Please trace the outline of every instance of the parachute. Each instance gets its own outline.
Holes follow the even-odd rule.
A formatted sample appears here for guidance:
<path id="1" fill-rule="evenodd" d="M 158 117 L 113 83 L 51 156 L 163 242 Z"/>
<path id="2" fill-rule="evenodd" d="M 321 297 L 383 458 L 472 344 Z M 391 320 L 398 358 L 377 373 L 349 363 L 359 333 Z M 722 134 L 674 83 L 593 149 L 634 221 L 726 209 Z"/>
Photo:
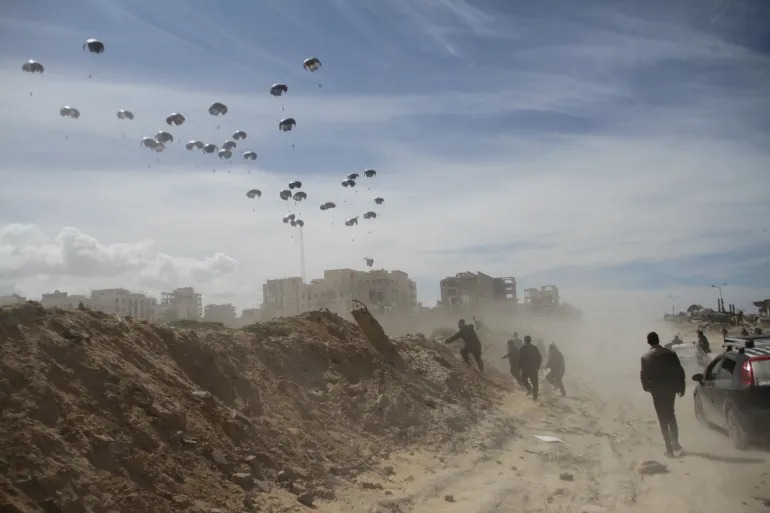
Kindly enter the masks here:
<path id="1" fill-rule="evenodd" d="M 305 192 L 301 191 L 300 192 L 296 192 L 293 196 L 294 201 L 301 201 L 306 199 L 307 198 L 307 194 Z"/>
<path id="2" fill-rule="evenodd" d="M 364 219 L 373 219 L 377 217 L 377 215 L 376 213 L 372 211 L 369 211 L 363 214 L 363 216 Z"/>
<path id="3" fill-rule="evenodd" d="M 204 146 L 204 143 L 198 140 L 192 140 L 187 143 L 186 144 L 185 146 L 187 150 L 191 150 L 195 148 L 203 150 Z"/>
<path id="4" fill-rule="evenodd" d="M 318 58 L 314 57 L 309 58 L 304 60 L 303 63 L 303 67 L 307 70 L 313 72 L 321 68 L 321 62 Z"/>
<path id="5" fill-rule="evenodd" d="M 117 113 L 118 120 L 119 119 L 124 120 L 132 120 L 134 119 L 134 115 L 131 111 L 120 109 Z"/>
<path id="6" fill-rule="evenodd" d="M 68 117 L 72 119 L 77 119 L 80 117 L 80 113 L 78 109 L 69 106 L 65 106 L 60 109 L 60 117 Z"/>
<path id="7" fill-rule="evenodd" d="M 38 62 L 33 60 L 29 60 L 22 65 L 22 71 L 30 73 L 44 73 L 44 66 Z"/>
<path id="8" fill-rule="evenodd" d="M 239 130 L 233 133 L 233 139 L 237 141 L 242 140 L 247 138 L 247 134 L 245 131 Z"/>
<path id="9" fill-rule="evenodd" d="M 144 137 L 141 141 L 141 145 L 157 152 L 161 152 L 165 149 L 165 145 L 159 141 L 154 138 L 148 137 Z"/>
<path id="10" fill-rule="evenodd" d="M 282 218 L 282 220 L 284 224 L 287 224 L 294 221 L 296 217 L 296 215 L 294 214 L 290 214 L 286 216 Z"/>
<path id="11" fill-rule="evenodd" d="M 168 132 L 162 131 L 160 131 L 155 135 L 155 139 L 159 142 L 163 144 L 173 142 L 174 138 L 173 135 Z"/>
<path id="12" fill-rule="evenodd" d="M 345 225 L 348 226 L 358 225 L 358 217 L 356 216 L 345 221 Z"/>
<path id="13" fill-rule="evenodd" d="M 203 149 L 204 153 L 210 154 L 215 153 L 218 151 L 218 147 L 214 144 L 208 143 L 210 144 L 205 144 L 202 149 Z"/>
<path id="14" fill-rule="evenodd" d="M 251 189 L 253 190 L 249 190 L 246 194 L 248 198 L 252 199 L 255 197 L 261 197 L 262 194 L 260 190 L 256 189 Z"/>
<path id="15" fill-rule="evenodd" d="M 87 48 L 90 53 L 95 53 L 100 54 L 104 52 L 105 48 L 104 44 L 100 41 L 96 39 L 87 39 L 83 46 L 83 51 Z"/>
<path id="16" fill-rule="evenodd" d="M 182 114 L 178 113 L 173 113 L 167 117 L 165 122 L 169 125 L 173 125 L 177 126 L 181 125 L 185 122 L 186 118 Z"/>
<path id="17" fill-rule="evenodd" d="M 380 197 L 378 197 L 374 200 L 377 205 L 380 205 L 384 203 L 384 199 Z"/>
<path id="18" fill-rule="evenodd" d="M 249 160 L 256 160 L 257 158 L 257 153 L 256 153 L 252 151 L 247 151 L 243 153 L 243 155 L 244 159 Z"/>
<path id="19" fill-rule="evenodd" d="M 366 169 L 368 170 L 364 171 L 364 175 L 368 178 L 371 178 L 375 176 L 376 175 L 376 171 L 372 169 Z"/>
<path id="20" fill-rule="evenodd" d="M 279 195 L 282 200 L 287 201 L 292 197 L 292 192 L 289 190 L 282 190 Z"/>
<path id="21" fill-rule="evenodd" d="M 285 118 L 280 121 L 278 126 L 280 131 L 291 131 L 296 125 L 296 121 L 292 118 Z"/>
<path id="22" fill-rule="evenodd" d="M 332 202 L 327 202 L 323 204 L 322 204 L 320 208 L 323 211 L 333 208 L 336 208 L 336 204 Z"/>
<path id="23" fill-rule="evenodd" d="M 341 182 L 341 183 L 343 187 L 355 187 L 356 183 L 353 179 L 347 179 Z"/>
<path id="24" fill-rule="evenodd" d="M 374 259 L 372 258 L 364 257 L 367 267 L 372 267 L 374 263 Z"/>
<path id="25" fill-rule="evenodd" d="M 302 228 L 304 225 L 305 224 L 303 220 L 299 219 L 297 219 L 291 221 L 291 225 L 294 227 L 298 227 Z"/>
<path id="26" fill-rule="evenodd" d="M 231 140 L 228 140 L 223 143 L 222 148 L 226 150 L 231 150 L 235 148 L 236 147 L 236 143 L 235 142 Z"/>
<path id="27" fill-rule="evenodd" d="M 229 150 L 224 148 L 218 151 L 218 155 L 220 159 L 230 159 L 232 156 L 232 152 Z"/>
<path id="28" fill-rule="evenodd" d="M 228 113 L 228 107 L 222 103 L 216 102 L 209 107 L 208 111 L 211 115 L 216 116 L 222 116 Z"/>
<path id="29" fill-rule="evenodd" d="M 346 178 L 349 180 L 353 181 L 358 179 L 359 178 L 359 174 L 357 173 L 349 173 Z"/>
<path id="30" fill-rule="evenodd" d="M 270 90 L 270 94 L 277 97 L 277 96 L 281 96 L 283 94 L 287 93 L 288 89 L 287 85 L 285 84 L 280 83 L 272 85 L 272 86 Z"/>
<path id="31" fill-rule="evenodd" d="M 288 184 L 289 188 L 289 189 L 293 189 L 297 188 L 297 189 L 302 187 L 302 182 L 298 181 L 293 181 Z"/>

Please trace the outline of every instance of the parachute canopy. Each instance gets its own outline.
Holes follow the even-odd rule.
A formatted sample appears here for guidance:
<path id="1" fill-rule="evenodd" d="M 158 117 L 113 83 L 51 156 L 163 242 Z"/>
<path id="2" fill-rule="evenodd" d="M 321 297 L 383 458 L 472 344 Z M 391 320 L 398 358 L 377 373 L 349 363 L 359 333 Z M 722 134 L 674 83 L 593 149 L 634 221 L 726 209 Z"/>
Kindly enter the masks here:
<path id="1" fill-rule="evenodd" d="M 204 147 L 204 143 L 202 141 L 196 140 L 192 140 L 187 143 L 186 144 L 185 146 L 187 150 L 191 150 L 195 148 L 197 149 L 201 149 L 201 151 Z"/>
<path id="2" fill-rule="evenodd" d="M 282 83 L 273 84 L 270 90 L 270 94 L 274 96 L 280 96 L 283 94 L 287 93 L 288 89 L 287 85 Z"/>
<path id="3" fill-rule="evenodd" d="M 366 169 L 368 170 L 364 171 L 364 175 L 368 178 L 374 177 L 376 175 L 376 171 L 372 169 Z"/>
<path id="4" fill-rule="evenodd" d="M 134 115 L 132 112 L 127 110 L 122 109 L 117 112 L 117 115 L 118 119 L 125 120 L 132 120 L 134 119 Z"/>
<path id="5" fill-rule="evenodd" d="M 144 137 L 141 141 L 141 145 L 157 152 L 161 152 L 165 149 L 165 145 L 159 141 L 154 138 L 148 137 Z"/>
<path id="6" fill-rule="evenodd" d="M 227 150 L 231 150 L 235 148 L 236 147 L 236 143 L 235 142 L 231 140 L 228 140 L 223 143 L 222 148 Z"/>
<path id="7" fill-rule="evenodd" d="M 301 188 L 302 186 L 302 182 L 298 181 L 293 181 L 288 184 L 288 185 L 290 189 Z"/>
<path id="8" fill-rule="evenodd" d="M 239 130 L 233 133 L 233 139 L 237 141 L 242 140 L 247 138 L 247 134 L 245 131 Z"/>
<path id="9" fill-rule="evenodd" d="M 345 221 L 345 225 L 348 226 L 358 225 L 358 217 L 356 216 Z"/>
<path id="10" fill-rule="evenodd" d="M 210 154 L 215 153 L 219 150 L 218 149 L 217 145 L 209 143 L 210 144 L 205 144 L 202 149 L 203 149 L 204 153 Z"/>
<path id="11" fill-rule="evenodd" d="M 289 200 L 292 196 L 292 192 L 289 190 L 282 190 L 279 195 L 281 199 L 285 201 Z"/>
<path id="12" fill-rule="evenodd" d="M 279 123 L 279 130 L 282 131 L 291 131 L 293 127 L 297 126 L 296 125 L 296 121 L 292 118 L 284 118 L 286 119 L 282 119 Z"/>
<path id="13" fill-rule="evenodd" d="M 33 60 L 29 60 L 22 65 L 22 71 L 30 73 L 44 73 L 44 66 L 38 62 Z"/>
<path id="14" fill-rule="evenodd" d="M 155 136 L 155 139 L 161 143 L 165 144 L 171 142 L 173 142 L 174 138 L 173 135 L 168 132 L 163 131 L 159 131 Z"/>
<path id="15" fill-rule="evenodd" d="M 257 158 L 257 153 L 256 153 L 253 151 L 247 151 L 243 153 L 243 155 L 244 159 L 249 160 L 256 160 Z"/>
<path id="16" fill-rule="evenodd" d="M 300 192 L 296 192 L 293 196 L 294 201 L 301 201 L 306 199 L 307 198 L 307 194 L 305 192 L 301 191 Z"/>
<path id="17" fill-rule="evenodd" d="M 83 46 L 83 51 L 87 48 L 90 53 L 95 53 L 100 54 L 104 52 L 105 48 L 104 44 L 100 41 L 96 39 L 87 39 Z"/>
<path id="18" fill-rule="evenodd" d="M 178 113 L 173 113 L 167 117 L 165 122 L 169 125 L 173 125 L 177 126 L 181 125 L 185 122 L 186 118 L 182 114 Z"/>
<path id="19" fill-rule="evenodd" d="M 374 262 L 374 259 L 372 258 L 364 257 L 367 267 L 372 267 Z"/>
<path id="20" fill-rule="evenodd" d="M 384 199 L 380 197 L 375 198 L 375 203 L 379 205 L 384 203 Z"/>
<path id="21" fill-rule="evenodd" d="M 226 149 L 222 148 L 224 149 L 219 150 L 218 155 L 220 159 L 229 159 L 232 157 L 232 153 L 230 150 Z"/>
<path id="22" fill-rule="evenodd" d="M 321 68 L 321 62 L 318 58 L 314 57 L 309 58 L 304 60 L 303 67 L 307 70 L 313 72 Z"/>
<path id="23" fill-rule="evenodd" d="M 300 227 L 300 228 L 304 226 L 304 221 L 300 219 L 296 219 L 298 220 L 293 220 L 291 221 L 291 225 L 294 227 Z"/>
<path id="24" fill-rule="evenodd" d="M 343 187 L 355 187 L 356 183 L 355 180 L 351 179 L 346 179 L 345 181 L 344 179 L 341 183 Z"/>
<path id="25" fill-rule="evenodd" d="M 222 103 L 216 102 L 209 107 L 208 111 L 211 115 L 216 116 L 222 116 L 228 113 L 228 107 Z"/>
<path id="26" fill-rule="evenodd" d="M 363 214 L 363 216 L 364 219 L 373 219 L 377 217 L 377 215 L 376 213 L 372 211 L 369 211 Z"/>
<path id="27" fill-rule="evenodd" d="M 296 216 L 295 214 L 290 214 L 282 218 L 284 224 L 287 224 L 295 220 Z"/>
<path id="28" fill-rule="evenodd" d="M 252 199 L 255 197 L 261 197 L 262 194 L 260 190 L 256 189 L 251 189 L 253 190 L 249 190 L 246 194 L 248 198 Z"/>
<path id="29" fill-rule="evenodd" d="M 60 109 L 60 117 L 68 117 L 72 119 L 77 119 L 80 117 L 80 113 L 78 109 L 69 106 L 65 106 Z"/>
<path id="30" fill-rule="evenodd" d="M 346 176 L 347 180 L 355 180 L 359 178 L 359 174 L 357 173 L 351 173 Z"/>
<path id="31" fill-rule="evenodd" d="M 336 204 L 332 202 L 327 202 L 323 204 L 322 204 L 320 208 L 323 211 L 333 208 L 336 208 Z"/>

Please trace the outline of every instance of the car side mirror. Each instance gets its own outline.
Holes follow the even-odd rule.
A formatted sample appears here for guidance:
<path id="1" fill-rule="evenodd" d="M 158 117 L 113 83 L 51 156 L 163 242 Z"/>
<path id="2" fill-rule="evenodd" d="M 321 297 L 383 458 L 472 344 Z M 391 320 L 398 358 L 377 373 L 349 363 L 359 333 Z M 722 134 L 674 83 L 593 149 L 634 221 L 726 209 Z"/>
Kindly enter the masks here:
<path id="1" fill-rule="evenodd" d="M 692 380 L 694 381 L 702 384 L 702 383 L 704 379 L 704 375 L 702 373 L 698 373 L 692 376 Z"/>

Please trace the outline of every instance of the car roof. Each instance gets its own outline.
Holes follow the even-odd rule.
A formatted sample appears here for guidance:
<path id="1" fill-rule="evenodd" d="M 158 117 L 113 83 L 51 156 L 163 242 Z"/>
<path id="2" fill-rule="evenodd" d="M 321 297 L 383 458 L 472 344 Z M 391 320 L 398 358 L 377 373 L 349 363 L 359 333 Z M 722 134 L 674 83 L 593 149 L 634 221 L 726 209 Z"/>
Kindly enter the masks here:
<path id="1" fill-rule="evenodd" d="M 729 353 L 734 349 L 738 351 L 742 350 L 744 354 L 750 357 L 763 356 L 770 356 L 770 335 L 764 334 L 766 335 L 760 335 L 741 337 L 726 337 L 723 345 Z M 748 342 L 749 347 L 746 347 Z"/>

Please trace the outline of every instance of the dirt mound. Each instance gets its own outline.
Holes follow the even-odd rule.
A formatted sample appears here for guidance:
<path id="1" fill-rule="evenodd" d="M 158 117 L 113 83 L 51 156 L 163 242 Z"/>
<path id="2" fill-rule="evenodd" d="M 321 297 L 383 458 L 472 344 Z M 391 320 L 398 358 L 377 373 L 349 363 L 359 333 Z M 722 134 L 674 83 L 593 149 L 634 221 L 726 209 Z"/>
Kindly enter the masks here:
<path id="1" fill-rule="evenodd" d="M 37 303 L 0 308 L 0 511 L 83 513 L 190 511 L 257 511 L 261 505 L 297 504 L 297 499 L 332 498 L 335 483 L 373 466 L 379 454 L 408 444 L 440 444 L 468 428 L 498 390 L 493 386 L 480 386 L 450 350 L 418 336 L 392 340 L 404 364 L 397 367 L 386 362 L 355 325 L 327 312 L 314 312 L 235 330 L 198 324 L 192 329 L 163 327 L 92 311 L 45 310 Z"/>

